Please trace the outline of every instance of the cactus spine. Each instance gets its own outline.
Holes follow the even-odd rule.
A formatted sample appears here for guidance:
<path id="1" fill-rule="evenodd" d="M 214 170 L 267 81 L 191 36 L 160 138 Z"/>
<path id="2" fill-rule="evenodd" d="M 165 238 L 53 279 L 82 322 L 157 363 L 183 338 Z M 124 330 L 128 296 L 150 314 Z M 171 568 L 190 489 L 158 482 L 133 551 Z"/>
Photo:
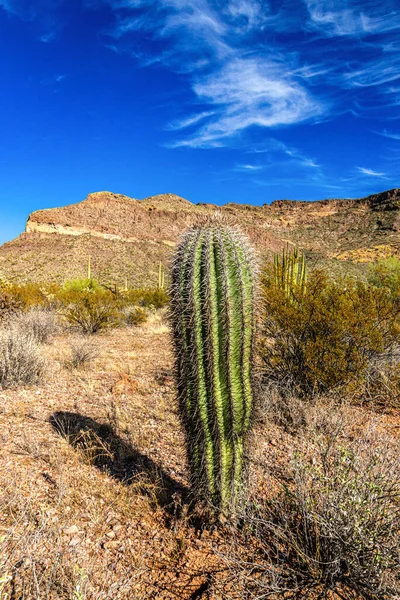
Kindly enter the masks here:
<path id="1" fill-rule="evenodd" d="M 173 337 L 176 354 L 176 367 L 180 416 L 185 432 L 186 446 L 192 486 L 197 495 L 209 501 L 217 510 L 224 512 L 238 500 L 244 477 L 244 447 L 251 422 L 253 403 L 252 378 L 252 365 L 254 334 L 254 301 L 255 291 L 254 258 L 245 238 L 233 228 L 217 223 L 201 227 L 196 227 L 187 231 L 176 251 L 172 268 L 171 309 Z"/>

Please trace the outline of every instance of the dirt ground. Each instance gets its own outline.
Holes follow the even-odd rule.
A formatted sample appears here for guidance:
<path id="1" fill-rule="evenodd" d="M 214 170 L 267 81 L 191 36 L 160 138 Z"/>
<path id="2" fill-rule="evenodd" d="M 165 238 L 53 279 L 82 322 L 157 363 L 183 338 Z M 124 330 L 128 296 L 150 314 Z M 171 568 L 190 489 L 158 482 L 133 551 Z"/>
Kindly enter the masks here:
<path id="1" fill-rule="evenodd" d="M 200 517 L 193 518 L 188 509 L 189 493 L 182 434 L 176 410 L 169 332 L 163 315 L 158 315 L 141 327 L 123 328 L 93 336 L 88 343 L 94 346 L 97 356 L 83 369 L 71 369 L 68 363 L 70 348 L 78 334 L 64 332 L 43 348 L 47 364 L 45 379 L 40 386 L 3 391 L 0 395 L 0 600 L 33 599 L 183 599 L 235 597 L 235 586 L 225 557 L 237 541 L 228 524 L 202 526 Z M 271 481 L 264 467 L 266 463 L 280 465 L 286 463 L 294 449 L 293 435 L 261 418 L 255 427 L 251 471 L 249 486 L 253 496 L 271 492 Z M 372 423 L 394 439 L 400 436 L 399 412 L 376 414 L 361 408 L 350 408 L 348 414 L 350 431 L 361 430 Z M 224 582 L 217 586 L 210 582 Z"/>

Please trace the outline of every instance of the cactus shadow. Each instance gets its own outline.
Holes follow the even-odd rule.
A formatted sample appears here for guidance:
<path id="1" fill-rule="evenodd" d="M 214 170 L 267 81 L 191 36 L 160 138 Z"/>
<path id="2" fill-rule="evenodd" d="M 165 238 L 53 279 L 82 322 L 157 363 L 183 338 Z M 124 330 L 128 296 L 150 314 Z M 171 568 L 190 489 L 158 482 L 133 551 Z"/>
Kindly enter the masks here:
<path id="1" fill-rule="evenodd" d="M 72 447 L 83 452 L 90 463 L 100 470 L 127 486 L 136 484 L 142 493 L 153 499 L 168 512 L 178 513 L 180 507 L 188 501 L 189 489 L 174 479 L 150 458 L 139 451 L 132 445 L 123 440 L 113 429 L 110 425 L 99 423 L 89 417 L 77 413 L 58 411 L 50 415 L 49 422 L 55 432 L 68 441 Z"/>

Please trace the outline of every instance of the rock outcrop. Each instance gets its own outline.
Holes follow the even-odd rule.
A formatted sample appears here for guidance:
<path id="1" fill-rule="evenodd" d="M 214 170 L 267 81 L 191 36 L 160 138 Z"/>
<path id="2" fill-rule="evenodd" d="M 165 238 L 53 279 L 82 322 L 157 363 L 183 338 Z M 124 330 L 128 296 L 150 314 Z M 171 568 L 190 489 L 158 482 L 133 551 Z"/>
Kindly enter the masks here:
<path id="1" fill-rule="evenodd" d="M 400 252 L 400 189 L 394 189 L 360 199 L 336 199 L 311 202 L 305 201 L 277 200 L 270 205 L 256 206 L 230 203 L 220 207 L 210 203 L 195 204 L 174 194 L 163 194 L 140 200 L 109 192 L 91 193 L 84 201 L 60 208 L 39 210 L 29 215 L 25 233 L 0 247 L 0 273 L 12 279 L 26 279 L 59 281 L 84 276 L 88 257 L 91 256 L 94 273 L 97 277 L 121 283 L 127 278 L 134 286 L 155 284 L 159 260 L 165 264 L 182 230 L 219 212 L 231 223 L 239 225 L 250 237 L 262 257 L 277 251 L 286 243 L 298 245 L 305 250 L 310 260 L 337 270 L 345 263 L 350 267 L 368 262 L 378 257 Z"/>

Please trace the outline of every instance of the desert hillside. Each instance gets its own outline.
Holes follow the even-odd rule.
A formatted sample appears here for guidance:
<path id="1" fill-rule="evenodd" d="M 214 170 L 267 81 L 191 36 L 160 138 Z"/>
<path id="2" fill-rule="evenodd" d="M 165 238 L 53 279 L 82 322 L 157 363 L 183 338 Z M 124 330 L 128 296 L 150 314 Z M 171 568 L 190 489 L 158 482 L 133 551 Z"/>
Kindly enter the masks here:
<path id="1" fill-rule="evenodd" d="M 166 264 L 179 235 L 185 228 L 209 217 L 217 211 L 223 214 L 229 222 L 239 224 L 248 234 L 262 256 L 278 250 L 287 242 L 299 245 L 305 252 L 310 261 L 328 265 L 335 270 L 349 269 L 383 256 L 400 253 L 400 189 L 394 189 L 360 199 L 335 199 L 310 202 L 304 201 L 278 200 L 269 205 L 227 204 L 221 207 L 204 203 L 196 204 L 173 194 L 163 194 L 139 200 L 108 192 L 92 193 L 83 201 L 60 208 L 38 210 L 28 217 L 25 233 L 0 247 L 0 274 L 14 280 L 48 280 L 60 282 L 66 279 L 85 276 L 88 256 L 91 256 L 94 276 L 123 285 L 126 277 L 131 285 L 156 283 L 159 260 Z"/>

